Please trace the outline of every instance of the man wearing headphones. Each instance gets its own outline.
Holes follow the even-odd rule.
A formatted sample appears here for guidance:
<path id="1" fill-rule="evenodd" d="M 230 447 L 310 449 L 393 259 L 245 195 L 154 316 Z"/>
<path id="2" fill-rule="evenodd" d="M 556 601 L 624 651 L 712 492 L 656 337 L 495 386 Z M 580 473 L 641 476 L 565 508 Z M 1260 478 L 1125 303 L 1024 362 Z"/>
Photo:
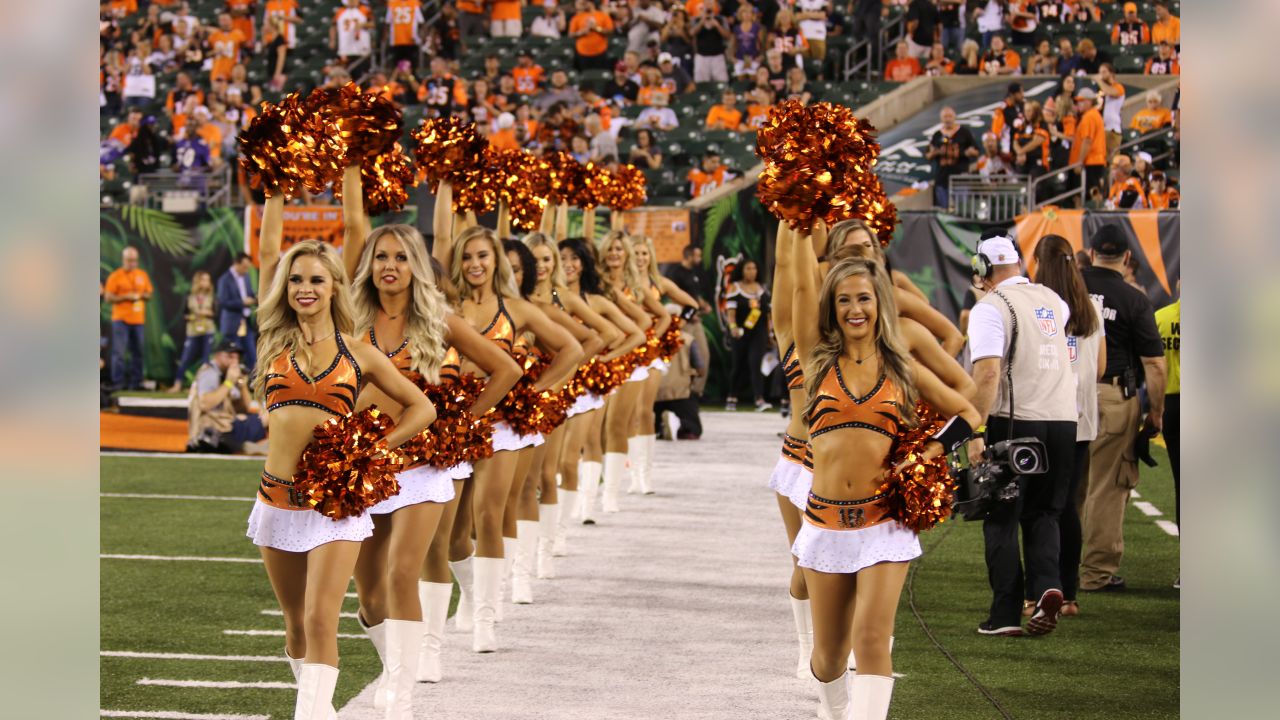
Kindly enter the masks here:
<path id="1" fill-rule="evenodd" d="M 1035 437 L 1045 444 L 1048 471 L 1042 475 L 1018 476 L 1018 498 L 998 503 L 984 522 L 986 561 L 993 597 L 988 619 L 979 625 L 978 632 L 985 635 L 1022 636 L 1021 609 L 1026 586 L 1039 601 L 1025 628 L 1028 634 L 1044 635 L 1055 629 L 1063 599 L 1059 565 L 1059 516 L 1066 502 L 1073 461 L 1077 418 L 1075 377 L 1071 371 L 1065 329 L 1069 313 L 1066 303 L 1049 288 L 1028 282 L 1013 240 L 990 230 L 980 243 L 973 261 L 974 286 L 986 292 L 970 312 L 968 332 L 976 391 L 973 404 L 985 421 L 977 430 L 985 435 L 986 447 L 1011 438 Z M 982 463 L 981 444 L 970 444 L 970 463 Z M 1020 526 L 1026 561 L 1025 580 L 1019 549 Z"/>

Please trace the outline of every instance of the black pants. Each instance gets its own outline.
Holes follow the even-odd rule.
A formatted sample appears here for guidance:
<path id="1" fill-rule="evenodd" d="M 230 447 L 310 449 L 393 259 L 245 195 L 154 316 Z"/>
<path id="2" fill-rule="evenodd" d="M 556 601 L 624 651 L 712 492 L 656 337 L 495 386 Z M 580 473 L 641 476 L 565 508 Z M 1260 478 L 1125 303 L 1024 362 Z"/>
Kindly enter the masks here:
<path id="1" fill-rule="evenodd" d="M 730 381 L 726 391 L 728 397 L 736 398 L 744 374 L 748 376 L 754 400 L 761 400 L 764 396 L 764 377 L 760 371 L 762 360 L 767 351 L 767 337 L 758 325 L 742 337 L 731 340 L 731 366 Z"/>
<path id="2" fill-rule="evenodd" d="M 1059 564 L 1064 600 L 1076 600 L 1079 586 L 1079 567 L 1082 554 L 1082 530 L 1079 510 L 1083 500 L 1082 489 L 1085 485 L 1089 470 L 1089 441 L 1076 441 L 1072 469 L 1065 503 L 1059 518 L 1059 535 L 1060 539 Z M 1034 601 L 1038 598 L 1029 584 L 1026 588 L 1026 599 Z M 1031 531 L 1028 523 L 1022 522 L 1023 537 L 1027 537 Z"/>
<path id="3" fill-rule="evenodd" d="M 686 435 L 700 436 L 703 431 L 699 414 L 699 406 L 697 400 L 692 397 L 675 400 L 659 401 L 654 404 L 655 422 L 655 428 L 661 430 L 663 426 L 662 416 L 665 411 L 672 411 L 680 421 L 680 435 Z"/>
<path id="4" fill-rule="evenodd" d="M 1167 446 L 1175 488 L 1175 504 L 1176 520 L 1180 529 L 1180 395 L 1175 393 L 1166 395 L 1163 419 L 1163 435 Z"/>
<path id="5" fill-rule="evenodd" d="M 1025 560 L 1025 586 L 1030 588 L 1036 600 L 1049 588 L 1061 589 L 1059 517 L 1066 503 L 1074 466 L 1076 423 L 1072 421 L 1013 421 L 1013 437 L 1037 437 L 1046 444 L 1048 471 L 1041 475 L 1025 476 L 1019 479 L 1019 496 L 1017 500 L 999 505 L 984 523 L 984 535 L 989 582 L 993 593 L 989 621 L 997 627 L 1020 625 L 1024 583 L 1023 557 Z M 1009 433 L 1009 419 L 994 416 L 989 419 L 987 437 L 994 442 L 1005 439 Z M 1021 558 L 1019 551 L 1019 527 L 1024 527 Z"/>

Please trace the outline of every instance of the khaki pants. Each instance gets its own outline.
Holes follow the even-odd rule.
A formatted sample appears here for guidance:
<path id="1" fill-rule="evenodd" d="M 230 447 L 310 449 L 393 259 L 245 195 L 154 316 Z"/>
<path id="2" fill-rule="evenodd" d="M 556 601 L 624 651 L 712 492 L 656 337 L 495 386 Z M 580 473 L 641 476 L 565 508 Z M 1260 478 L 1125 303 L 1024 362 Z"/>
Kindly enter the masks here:
<path id="1" fill-rule="evenodd" d="M 1105 585 L 1119 571 L 1124 549 L 1123 524 L 1130 493 L 1137 485 L 1139 476 L 1133 445 L 1139 428 L 1140 408 L 1138 398 L 1124 399 L 1118 386 L 1098 383 L 1099 423 L 1098 434 L 1090 448 L 1090 468 L 1082 515 L 1084 556 L 1081 564 L 1080 587 L 1084 590 L 1095 590 Z"/>
<path id="2" fill-rule="evenodd" d="M 701 315 L 698 315 L 684 326 L 687 333 L 693 336 L 698 357 L 704 370 L 702 376 L 694 376 L 691 383 L 691 393 L 699 397 L 703 394 L 709 375 L 710 350 Z"/>

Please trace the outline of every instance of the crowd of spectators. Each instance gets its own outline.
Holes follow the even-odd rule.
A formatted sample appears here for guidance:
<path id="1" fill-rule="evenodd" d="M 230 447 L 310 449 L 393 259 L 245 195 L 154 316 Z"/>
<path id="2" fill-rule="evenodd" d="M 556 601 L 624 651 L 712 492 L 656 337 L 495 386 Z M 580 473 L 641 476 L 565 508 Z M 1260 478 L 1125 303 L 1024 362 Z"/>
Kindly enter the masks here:
<path id="1" fill-rule="evenodd" d="M 665 138 L 672 133 L 703 130 L 751 133 L 764 121 L 769 107 L 783 100 L 819 101 L 836 81 L 843 58 L 829 51 L 832 38 L 844 35 L 879 43 L 879 30 L 892 5 L 902 5 L 905 38 L 885 52 L 883 77 L 887 82 L 904 82 L 921 75 L 978 74 L 1007 76 L 1028 73 L 1099 77 L 1111 59 L 1088 38 L 1059 37 L 1056 49 L 1042 28 L 1052 23 L 1100 20 L 1102 10 L 1091 0 L 1049 2 L 926 0 L 544 0 L 536 13 L 524 12 L 531 0 L 448 0 L 428 10 L 421 0 L 382 0 L 374 7 L 357 0 L 300 7 L 297 0 L 200 0 L 200 15 L 182 0 L 111 0 L 101 5 L 100 100 L 103 115 L 114 122 L 102 141 L 100 163 L 104 180 L 114 179 L 118 163 L 134 174 L 166 169 L 196 174 L 222 168 L 235 155 L 237 134 L 250 123 L 260 102 L 319 83 L 338 85 L 354 79 L 422 117 L 454 115 L 470 119 L 500 147 L 567 150 L 583 161 L 631 161 L 656 171 L 672 160 Z M 1144 72 L 1178 74 L 1179 22 L 1162 0 L 1145 19 L 1130 2 L 1110 33 L 1114 46 L 1154 46 Z M 498 46 L 494 40 L 528 35 L 571 42 L 573 73 L 545 60 L 533 45 Z M 318 78 L 303 72 L 290 59 L 302 36 L 323 33 L 329 58 Z M 720 159 L 699 155 L 683 158 L 689 198 L 715 187 Z M 675 112 L 684 95 L 708 88 L 721 99 L 703 118 Z M 1060 123 L 1073 124 L 1070 108 L 1045 108 Z M 1027 166 L 1013 154 L 1007 163 L 984 163 L 984 167 Z M 468 73 L 469 59 L 483 55 L 483 70 Z M 1001 153 L 1013 153 L 1006 138 L 1001 138 Z M 242 182 L 242 201 L 252 198 Z M 1042 148 L 1045 166 L 1053 154 Z"/>

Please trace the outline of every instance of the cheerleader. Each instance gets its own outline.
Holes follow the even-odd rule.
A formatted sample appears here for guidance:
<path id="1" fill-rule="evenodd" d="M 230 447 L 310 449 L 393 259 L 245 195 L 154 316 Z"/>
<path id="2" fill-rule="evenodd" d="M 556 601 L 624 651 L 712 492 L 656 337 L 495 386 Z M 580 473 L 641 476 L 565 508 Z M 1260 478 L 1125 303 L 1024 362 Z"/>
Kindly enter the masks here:
<path id="1" fill-rule="evenodd" d="M 795 291 L 792 325 L 798 358 L 805 369 L 805 411 L 814 459 L 813 484 L 793 549 L 810 595 L 814 637 L 811 670 L 818 682 L 821 707 L 827 718 L 886 719 L 893 686 L 890 642 L 897 605 L 910 560 L 920 555 L 919 538 L 896 518 L 888 517 L 881 488 L 889 455 L 899 432 L 916 424 L 915 403 L 919 397 L 951 420 L 923 448 L 925 460 L 955 449 L 967 441 L 980 417 L 969 403 L 908 354 L 899 335 L 896 303 L 891 279 L 880 264 L 857 258 L 839 261 L 816 289 L 817 259 L 811 244 L 786 233 L 782 243 Z M 850 687 L 847 683 L 850 629 L 859 667 Z"/>
<path id="2" fill-rule="evenodd" d="M 513 354 L 517 337 L 528 330 L 555 356 L 533 388 L 541 394 L 575 369 L 583 351 L 571 335 L 517 296 L 510 265 L 494 231 L 477 226 L 462 231 L 455 240 L 450 230 L 436 236 L 435 254 L 447 268 L 461 300 L 460 311 L 467 321 L 508 354 Z M 498 649 L 494 625 L 505 570 L 502 526 L 506 503 L 516 471 L 516 451 L 541 442 L 540 436 L 516 434 L 507 421 L 499 420 L 494 427 L 493 456 L 474 465 L 474 482 L 465 487 L 453 536 L 453 551 L 465 548 L 474 525 L 476 544 L 473 563 L 474 583 L 471 595 L 474 652 L 492 652 Z M 462 583 L 468 576 L 465 557 L 450 563 Z M 436 202 L 448 207 L 451 200 L 448 185 L 443 182 Z"/>
<path id="3" fill-rule="evenodd" d="M 595 243 L 596 253 L 604 269 L 602 275 L 608 294 L 640 327 L 655 338 L 660 337 L 671 323 L 671 316 L 656 297 L 642 289 L 625 231 L 615 230 L 602 236 Z M 626 384 L 606 403 L 603 440 L 604 449 L 602 510 L 607 513 L 619 511 L 618 500 L 623 475 L 626 471 L 628 445 L 634 429 L 633 421 L 644 389 L 643 382 L 649 375 L 649 369 L 644 364 L 635 370 Z"/>
<path id="4" fill-rule="evenodd" d="M 610 363 L 646 343 L 644 331 L 619 306 L 603 295 L 594 252 L 584 238 L 568 238 L 559 243 L 561 265 L 565 279 L 566 297 L 573 295 L 582 298 L 589 307 L 617 327 L 625 338 L 601 361 Z M 604 414 L 602 405 L 576 416 L 571 421 L 559 469 L 566 491 L 579 490 L 579 516 L 584 524 L 594 524 L 593 513 L 594 501 L 601 479 L 603 450 L 601 440 Z"/>
<path id="5" fill-rule="evenodd" d="M 656 439 L 654 406 L 663 378 L 667 370 L 667 362 L 659 358 L 652 363 L 650 376 L 644 381 L 628 445 L 628 454 L 631 466 L 631 480 L 627 493 L 652 494 L 652 468 Z M 698 308 L 697 301 L 659 273 L 653 241 L 647 235 L 635 234 L 630 237 L 630 245 L 636 272 L 639 278 L 642 293 L 646 293 L 659 303 L 665 295 L 685 309 L 689 318 Z"/>
<path id="6" fill-rule="evenodd" d="M 470 464 L 461 463 L 446 468 L 426 457 L 422 464 L 397 475 L 401 493 L 371 508 L 375 530 L 362 546 L 355 576 L 360 605 L 357 619 L 370 638 L 384 666 L 373 704 L 389 718 L 405 720 L 411 717 L 411 692 L 414 681 L 439 675 L 438 653 L 422 652 L 423 647 L 438 649 L 453 583 L 441 587 L 419 582 L 420 572 L 446 506 L 456 508 L 454 485 L 471 474 Z M 353 279 L 353 297 L 359 334 L 384 353 L 403 374 L 420 376 L 425 382 L 437 385 L 450 343 L 461 348 L 490 374 L 491 393 L 501 395 L 520 377 L 516 363 L 450 312 L 444 294 L 436 287 L 425 242 L 416 229 L 406 225 L 388 225 L 368 234 L 359 167 L 350 167 L 344 175 L 345 264 Z M 361 395 L 361 406 L 373 404 L 399 421 L 400 407 L 374 388 Z"/>
<path id="7" fill-rule="evenodd" d="M 436 418 L 432 404 L 380 351 L 354 336 L 354 313 L 345 271 L 334 249 L 318 241 L 301 241 L 281 256 L 284 198 L 280 194 L 266 201 L 260 247 L 258 364 L 254 373 L 254 388 L 272 417 L 272 440 L 247 533 L 259 549 L 285 619 L 286 653 L 298 683 L 294 720 L 322 720 L 333 716 L 332 698 L 338 675 L 337 628 L 341 608 L 362 542 L 373 533 L 374 522 L 369 512 L 336 520 L 313 510 L 294 489 L 292 480 L 317 425 L 335 416 L 342 416 L 357 409 L 362 389 L 373 388 L 402 409 L 398 423 L 384 438 L 388 447 L 397 447 L 426 428 Z"/>

